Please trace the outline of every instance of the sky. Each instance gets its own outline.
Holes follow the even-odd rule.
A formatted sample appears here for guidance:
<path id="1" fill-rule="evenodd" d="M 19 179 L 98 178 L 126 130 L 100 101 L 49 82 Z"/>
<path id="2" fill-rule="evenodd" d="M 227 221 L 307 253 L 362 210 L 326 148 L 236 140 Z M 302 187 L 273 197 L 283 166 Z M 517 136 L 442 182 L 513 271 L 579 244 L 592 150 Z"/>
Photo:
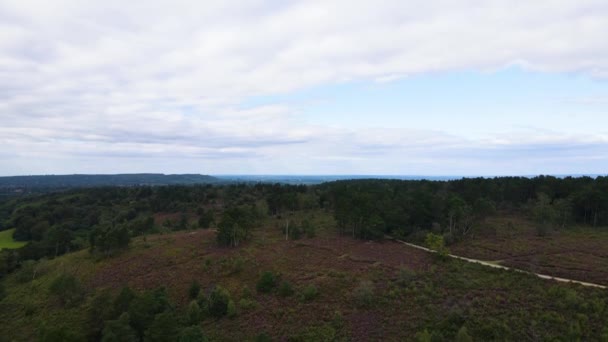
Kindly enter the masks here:
<path id="1" fill-rule="evenodd" d="M 606 174 L 608 167 L 608 4 L 605 0 L 372 1 L 332 0 L 283 1 L 160 1 L 0 0 L 0 175 L 149 172 L 219 174 L 299 174 L 464 175 Z"/>

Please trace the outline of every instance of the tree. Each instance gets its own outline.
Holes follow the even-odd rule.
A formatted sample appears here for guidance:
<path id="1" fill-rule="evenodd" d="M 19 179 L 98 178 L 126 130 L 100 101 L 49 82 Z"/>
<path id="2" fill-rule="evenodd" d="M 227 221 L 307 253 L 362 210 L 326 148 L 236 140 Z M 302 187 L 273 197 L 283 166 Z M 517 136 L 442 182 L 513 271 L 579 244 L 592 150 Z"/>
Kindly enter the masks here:
<path id="1" fill-rule="evenodd" d="M 230 301 L 230 295 L 228 291 L 221 287 L 222 286 L 216 285 L 210 294 L 208 300 L 208 310 L 210 315 L 214 317 L 219 318 L 225 316 L 228 312 L 228 305 Z"/>
<path id="2" fill-rule="evenodd" d="M 102 332 L 104 327 L 104 322 L 112 318 L 113 311 L 111 294 L 106 290 L 103 290 L 96 292 L 89 302 L 86 314 L 88 319 L 88 334 L 91 340 L 100 340 L 102 336 Z"/>
<path id="3" fill-rule="evenodd" d="M 473 342 L 473 341 L 472 337 L 468 334 L 467 328 L 464 326 L 462 326 L 459 330 L 456 336 L 455 341 L 458 342 Z"/>
<path id="4" fill-rule="evenodd" d="M 130 318 L 128 313 L 123 313 L 118 319 L 114 320 L 107 321 L 103 330 L 101 342 L 134 342 L 138 341 L 135 330 L 129 325 Z"/>
<path id="5" fill-rule="evenodd" d="M 179 331 L 179 326 L 176 318 L 174 314 L 170 311 L 166 311 L 155 315 L 155 316 L 153 321 L 150 326 L 145 333 L 145 342 L 161 342 L 170 341 L 174 339 L 177 335 Z"/>
<path id="6" fill-rule="evenodd" d="M 220 245 L 227 246 L 231 246 L 235 247 L 239 245 L 239 243 L 249 238 L 250 231 L 254 223 L 254 217 L 252 217 L 251 212 L 242 208 L 237 207 L 235 208 L 230 208 L 223 213 L 222 218 L 218 226 L 217 240 Z"/>
<path id="7" fill-rule="evenodd" d="M 181 330 L 179 337 L 178 342 L 204 342 L 208 341 L 199 325 L 192 325 Z"/>
<path id="8" fill-rule="evenodd" d="M 127 248 L 130 242 L 130 234 L 128 229 L 123 225 L 117 225 L 112 224 L 111 226 L 99 226 L 92 231 L 89 237 L 91 247 L 91 251 L 99 251 L 105 254 L 108 254 L 114 251 Z"/>
<path id="9" fill-rule="evenodd" d="M 198 296 L 201 288 L 200 284 L 197 280 L 193 280 L 189 288 L 189 298 L 192 299 L 196 299 Z"/>
<path id="10" fill-rule="evenodd" d="M 66 306 L 70 306 L 75 304 L 82 300 L 84 296 L 84 289 L 80 282 L 77 278 L 70 274 L 61 274 L 52 282 L 49 289 L 51 293 L 58 297 L 62 305 Z"/>
<path id="11" fill-rule="evenodd" d="M 439 257 L 444 258 L 450 253 L 445 245 L 445 244 L 443 236 L 431 233 L 428 233 L 426 236 L 425 242 L 428 248 L 436 252 Z"/>
<path id="12" fill-rule="evenodd" d="M 156 315 L 169 309 L 170 307 L 166 293 L 164 288 L 160 288 L 155 290 L 146 292 L 142 295 L 137 297 L 130 303 L 129 308 L 130 324 L 137 332 L 139 336 L 143 336 L 145 332 L 154 321 Z"/>
<path id="13" fill-rule="evenodd" d="M 268 271 L 265 271 L 261 276 L 256 285 L 256 288 L 258 292 L 267 293 L 271 292 L 277 285 L 277 279 L 276 275 L 272 272 Z"/>
<path id="14" fill-rule="evenodd" d="M 188 306 L 187 313 L 187 320 L 189 324 L 194 325 L 199 324 L 202 318 L 202 311 L 197 301 L 193 299 Z"/>
<path id="15" fill-rule="evenodd" d="M 132 301 L 137 297 L 134 291 L 127 286 L 124 286 L 118 296 L 115 298 L 112 306 L 113 310 L 113 316 L 116 317 L 120 316 L 122 313 L 127 312 Z"/>

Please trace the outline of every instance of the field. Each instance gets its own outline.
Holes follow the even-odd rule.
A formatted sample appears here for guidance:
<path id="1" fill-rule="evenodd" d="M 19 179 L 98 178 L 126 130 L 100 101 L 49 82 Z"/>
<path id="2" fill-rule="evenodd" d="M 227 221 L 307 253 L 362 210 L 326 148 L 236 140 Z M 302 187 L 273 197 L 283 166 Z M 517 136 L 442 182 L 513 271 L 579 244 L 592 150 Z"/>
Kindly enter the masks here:
<path id="1" fill-rule="evenodd" d="M 454 254 L 478 259 L 497 262 L 502 265 L 518 268 L 538 273 L 595 283 L 608 286 L 608 250 L 605 245 L 608 240 L 608 229 L 584 227 L 566 228 L 548 232 L 546 236 L 538 236 L 536 225 L 522 218 L 514 217 L 498 217 L 488 219 L 476 236 L 450 247 Z"/>
<path id="2" fill-rule="evenodd" d="M 136 239 L 128 250 L 114 257 L 99 260 L 82 251 L 51 260 L 42 261 L 33 266 L 37 273 L 24 269 L 6 278 L 7 297 L 0 302 L 0 329 L 8 340 L 31 340 L 36 338 L 36 328 L 52 325 L 71 325 L 85 334 L 88 299 L 77 307 L 61 308 L 49 293 L 49 284 L 62 272 L 70 272 L 81 280 L 89 297 L 104 288 L 116 293 L 125 284 L 138 291 L 165 286 L 178 311 L 183 311 L 189 302 L 188 289 L 193 280 L 199 281 L 205 294 L 215 285 L 226 287 L 237 304 L 236 317 L 203 320 L 201 325 L 206 335 L 213 341 L 235 340 L 252 341 L 262 332 L 276 341 L 365 340 L 408 341 L 426 330 L 438 340 L 452 340 L 463 326 L 477 340 L 536 340 L 541 336 L 551 339 L 569 337 L 596 340 L 606 332 L 608 294 L 604 291 L 538 279 L 525 274 L 491 269 L 454 260 L 442 261 L 427 253 L 391 241 L 371 242 L 336 236 L 333 231 L 332 217 L 323 213 L 315 213 L 313 222 L 319 229 L 316 237 L 286 242 L 280 228 L 284 220 L 268 219 L 262 228 L 256 230 L 253 240 L 237 248 L 217 248 L 214 230 L 184 231 Z M 294 294 L 283 296 L 276 291 L 268 294 L 256 292 L 256 283 L 264 271 L 271 271 L 293 286 Z"/>
<path id="3" fill-rule="evenodd" d="M 10 229 L 8 230 L 0 231 L 0 250 L 5 249 L 12 249 L 19 248 L 25 245 L 27 243 L 25 242 L 14 241 L 13 238 L 14 229 Z"/>

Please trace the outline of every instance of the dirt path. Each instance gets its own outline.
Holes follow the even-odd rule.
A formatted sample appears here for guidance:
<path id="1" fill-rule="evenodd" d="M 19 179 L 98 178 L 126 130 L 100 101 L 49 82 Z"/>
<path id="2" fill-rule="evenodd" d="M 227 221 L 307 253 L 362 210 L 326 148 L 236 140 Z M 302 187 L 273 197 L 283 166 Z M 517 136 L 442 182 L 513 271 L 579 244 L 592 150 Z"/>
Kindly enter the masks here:
<path id="1" fill-rule="evenodd" d="M 458 256 L 452 254 L 448 254 L 449 257 L 453 258 L 494 268 L 507 270 L 511 270 L 522 273 L 531 274 L 543 279 L 553 280 L 561 282 L 573 283 L 585 286 L 606 289 L 607 287 L 603 285 L 580 281 L 571 279 L 556 277 L 548 275 L 536 273 L 531 272 L 519 269 L 503 266 L 492 262 Z M 388 238 L 405 245 L 425 251 L 431 253 L 436 253 L 435 251 L 427 248 L 400 240 L 389 236 L 387 236 Z"/>

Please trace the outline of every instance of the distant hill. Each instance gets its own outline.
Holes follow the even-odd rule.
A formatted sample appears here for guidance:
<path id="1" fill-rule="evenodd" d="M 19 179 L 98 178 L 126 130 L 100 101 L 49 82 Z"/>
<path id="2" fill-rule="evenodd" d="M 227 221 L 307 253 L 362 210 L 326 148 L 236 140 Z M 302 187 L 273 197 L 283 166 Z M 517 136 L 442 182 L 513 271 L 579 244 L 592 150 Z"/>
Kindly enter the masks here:
<path id="1" fill-rule="evenodd" d="M 204 184 L 215 183 L 219 181 L 217 178 L 207 175 L 193 174 L 177 174 L 171 175 L 148 173 L 140 174 L 89 175 L 85 174 L 63 175 L 41 175 L 0 177 L 0 188 L 33 188 L 37 187 L 46 188 L 61 188 L 82 187 L 105 186 L 127 186 L 150 185 L 181 185 Z"/>

